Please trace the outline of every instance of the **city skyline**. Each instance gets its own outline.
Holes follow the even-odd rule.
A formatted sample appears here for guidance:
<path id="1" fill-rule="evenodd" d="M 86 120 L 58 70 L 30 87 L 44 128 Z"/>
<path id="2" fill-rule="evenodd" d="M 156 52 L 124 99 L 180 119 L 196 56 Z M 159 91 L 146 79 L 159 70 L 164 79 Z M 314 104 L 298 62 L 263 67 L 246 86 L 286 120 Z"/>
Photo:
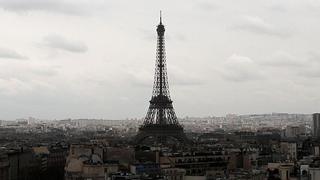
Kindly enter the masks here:
<path id="1" fill-rule="evenodd" d="M 320 8 L 320 3 L 313 1 L 287 3 L 275 1 L 256 2 L 252 1 L 235 2 L 203 1 L 186 1 L 183 6 L 176 2 L 169 6 L 169 1 L 158 3 L 143 1 L 136 3 L 131 2 L 79 1 L 44 1 L 36 0 L 29 2 L 15 1 L 0 1 L 0 17 L 4 27 L 0 31 L 0 65 L 3 69 L 0 73 L 0 106 L 3 111 L 0 119 L 12 119 L 30 116 L 51 119 L 76 118 L 98 118 L 121 119 L 129 117 L 143 117 L 148 107 L 148 101 L 151 94 L 154 69 L 156 36 L 154 32 L 161 7 L 166 28 L 168 73 L 171 92 L 178 117 L 189 116 L 222 116 L 229 113 L 246 114 L 278 112 L 299 113 L 314 113 L 320 104 L 320 86 L 316 83 L 320 76 L 320 53 L 317 49 L 319 40 L 316 34 L 320 27 L 316 22 Z M 140 7 L 140 3 L 146 4 Z"/>

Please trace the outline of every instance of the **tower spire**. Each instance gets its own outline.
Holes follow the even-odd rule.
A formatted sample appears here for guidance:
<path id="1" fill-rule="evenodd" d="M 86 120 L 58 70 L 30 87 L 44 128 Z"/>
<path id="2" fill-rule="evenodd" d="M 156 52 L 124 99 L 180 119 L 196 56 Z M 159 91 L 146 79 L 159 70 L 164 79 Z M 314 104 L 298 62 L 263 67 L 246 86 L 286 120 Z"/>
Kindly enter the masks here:
<path id="1" fill-rule="evenodd" d="M 162 11 L 160 9 L 160 24 L 162 24 Z"/>

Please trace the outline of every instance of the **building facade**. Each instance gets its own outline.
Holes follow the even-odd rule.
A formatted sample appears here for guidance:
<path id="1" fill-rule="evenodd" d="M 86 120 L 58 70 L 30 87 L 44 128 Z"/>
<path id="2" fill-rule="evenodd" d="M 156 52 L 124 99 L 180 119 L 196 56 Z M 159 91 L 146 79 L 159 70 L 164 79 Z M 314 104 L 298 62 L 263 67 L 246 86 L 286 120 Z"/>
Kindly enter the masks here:
<path id="1" fill-rule="evenodd" d="M 313 136 L 317 138 L 319 138 L 320 136 L 320 113 L 314 113 L 313 116 Z"/>

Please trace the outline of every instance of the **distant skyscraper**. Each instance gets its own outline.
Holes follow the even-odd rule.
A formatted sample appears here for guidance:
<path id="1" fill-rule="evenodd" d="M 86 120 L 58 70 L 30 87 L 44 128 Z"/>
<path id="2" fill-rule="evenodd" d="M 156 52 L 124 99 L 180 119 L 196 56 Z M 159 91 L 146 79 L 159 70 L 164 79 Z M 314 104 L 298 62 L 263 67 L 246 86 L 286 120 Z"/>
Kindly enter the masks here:
<path id="1" fill-rule="evenodd" d="M 316 137 L 320 137 L 320 113 L 314 113 L 313 116 L 313 136 Z"/>

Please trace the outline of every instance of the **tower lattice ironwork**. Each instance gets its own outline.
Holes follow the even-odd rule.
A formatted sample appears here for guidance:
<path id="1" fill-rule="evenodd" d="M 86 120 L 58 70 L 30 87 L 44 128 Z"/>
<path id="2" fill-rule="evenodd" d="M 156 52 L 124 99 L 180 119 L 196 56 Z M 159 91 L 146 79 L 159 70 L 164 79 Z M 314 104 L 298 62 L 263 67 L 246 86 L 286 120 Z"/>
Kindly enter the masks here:
<path id="1" fill-rule="evenodd" d="M 144 120 L 143 125 L 139 129 L 139 131 L 136 137 L 136 141 L 140 142 L 149 137 L 153 137 L 162 141 L 167 139 L 167 137 L 172 137 L 184 143 L 188 141 L 184 133 L 183 128 L 179 123 L 176 116 L 172 103 L 170 96 L 166 64 L 165 43 L 164 36 L 165 28 L 162 22 L 162 18 L 160 13 L 160 22 L 156 29 L 158 37 L 157 39 L 156 62 L 153 90 L 148 111 Z"/>

